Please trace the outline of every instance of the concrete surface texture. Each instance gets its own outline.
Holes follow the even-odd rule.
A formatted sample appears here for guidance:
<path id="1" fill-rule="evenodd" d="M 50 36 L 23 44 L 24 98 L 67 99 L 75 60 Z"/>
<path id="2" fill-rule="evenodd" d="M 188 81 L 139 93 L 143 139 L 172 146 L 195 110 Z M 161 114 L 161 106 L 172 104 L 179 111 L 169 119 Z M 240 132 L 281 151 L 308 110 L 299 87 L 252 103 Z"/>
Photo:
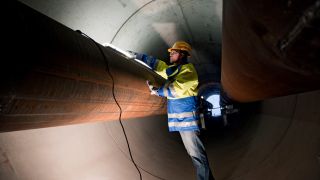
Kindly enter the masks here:
<path id="1" fill-rule="evenodd" d="M 129 49 L 150 54 L 163 59 L 168 59 L 167 49 L 175 40 L 182 39 L 189 41 L 194 47 L 191 62 L 195 64 L 202 84 L 220 81 L 222 17 L 222 0 L 179 0 L 175 1 L 161 0 L 150 1 L 146 0 L 88 1 L 81 0 L 73 1 L 46 1 L 22 0 L 23 3 L 74 30 L 79 29 L 87 34 L 100 43 L 111 43 L 125 50 Z M 210 128 L 203 133 L 205 144 L 212 169 L 217 180 L 320 180 L 320 164 L 319 160 L 320 152 L 320 90 L 266 99 L 252 103 L 242 104 L 240 113 L 229 127 L 221 129 Z M 36 179 L 47 180 L 106 180 L 132 180 L 139 179 L 139 174 L 130 160 L 126 142 L 122 131 L 119 122 L 115 121 L 92 123 L 0 133 L 0 180 L 32 180 Z M 192 163 L 185 150 L 178 134 L 168 132 L 166 114 L 152 117 L 138 118 L 123 122 L 134 158 L 141 171 L 144 180 L 190 180 L 195 179 Z M 230 1 L 229 7 L 238 7 L 231 3 L 241 1 Z M 272 37 L 266 36 L 267 40 L 273 41 Z M 271 88 L 272 82 L 268 82 Z"/>

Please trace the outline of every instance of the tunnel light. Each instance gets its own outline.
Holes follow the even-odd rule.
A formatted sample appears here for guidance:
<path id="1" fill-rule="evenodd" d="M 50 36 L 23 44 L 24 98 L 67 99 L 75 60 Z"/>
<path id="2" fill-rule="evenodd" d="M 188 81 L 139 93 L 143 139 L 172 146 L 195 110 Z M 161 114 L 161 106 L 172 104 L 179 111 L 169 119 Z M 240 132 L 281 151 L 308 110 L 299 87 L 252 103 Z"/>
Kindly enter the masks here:
<path id="1" fill-rule="evenodd" d="M 212 111 L 212 116 L 221 116 L 220 102 L 220 95 L 215 94 L 210 96 L 206 99 L 209 103 L 211 103 L 213 107 L 211 111 Z"/>
<path id="2" fill-rule="evenodd" d="M 128 52 L 117 47 L 109 43 L 104 43 L 103 46 L 105 47 L 109 47 L 118 52 L 122 54 L 130 59 L 134 60 L 139 63 L 145 66 L 150 69 L 151 69 L 148 65 L 141 61 L 137 59 L 134 59 L 134 56 Z"/>

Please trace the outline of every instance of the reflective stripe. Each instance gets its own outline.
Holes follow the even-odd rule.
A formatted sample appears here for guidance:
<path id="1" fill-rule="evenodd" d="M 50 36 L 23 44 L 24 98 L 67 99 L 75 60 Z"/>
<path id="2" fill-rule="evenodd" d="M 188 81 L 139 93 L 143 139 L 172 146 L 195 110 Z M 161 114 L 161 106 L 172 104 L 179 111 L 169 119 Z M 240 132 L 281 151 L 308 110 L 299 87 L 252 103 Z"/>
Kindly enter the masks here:
<path id="1" fill-rule="evenodd" d="M 176 69 L 173 73 L 169 75 L 167 73 L 168 78 L 171 77 L 173 77 L 178 74 L 179 70 L 180 69 Z"/>
<path id="2" fill-rule="evenodd" d="M 193 121 L 189 122 L 170 122 L 168 123 L 169 127 L 184 127 L 197 126 L 199 123 L 199 121 Z"/>
<path id="3" fill-rule="evenodd" d="M 196 112 L 194 111 L 190 112 L 178 113 L 168 113 L 168 118 L 184 118 L 196 116 L 195 115 Z"/>
<path id="4" fill-rule="evenodd" d="M 171 77 L 175 76 L 179 71 L 179 66 L 170 66 L 170 67 L 166 69 L 166 73 L 169 79 L 170 76 Z"/>

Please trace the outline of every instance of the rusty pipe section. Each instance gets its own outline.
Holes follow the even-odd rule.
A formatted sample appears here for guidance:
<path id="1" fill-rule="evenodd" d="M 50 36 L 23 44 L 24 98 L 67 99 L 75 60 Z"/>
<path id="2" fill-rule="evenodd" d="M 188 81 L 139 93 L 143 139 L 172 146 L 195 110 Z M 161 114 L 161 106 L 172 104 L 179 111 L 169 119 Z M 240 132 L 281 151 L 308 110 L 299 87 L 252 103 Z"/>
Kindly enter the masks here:
<path id="1" fill-rule="evenodd" d="M 8 2 L 5 6 L 7 17 L 4 23 L 5 31 L 3 45 L 2 61 L 6 62 L 1 66 L 0 111 L 0 132 L 57 126 L 80 123 L 113 120 L 117 120 L 120 112 L 114 100 L 112 92 L 113 82 L 107 71 L 107 64 L 93 41 L 18 2 Z M 146 79 L 162 83 L 163 79 L 143 66 L 129 59 L 118 53 L 113 49 L 100 46 L 107 58 L 109 68 L 114 80 L 114 93 L 123 110 L 122 119 L 127 119 L 154 115 L 165 114 L 165 100 L 157 97 L 151 96 L 145 84 Z"/>
<path id="2" fill-rule="evenodd" d="M 261 100 L 268 98 L 292 94 L 320 89 L 320 27 L 320 1 L 311 0 L 301 1 L 287 1 L 265 0 L 261 1 L 247 0 L 230 0 L 224 1 L 223 16 L 222 69 L 222 85 L 224 89 L 232 99 L 242 102 L 247 102 Z"/>

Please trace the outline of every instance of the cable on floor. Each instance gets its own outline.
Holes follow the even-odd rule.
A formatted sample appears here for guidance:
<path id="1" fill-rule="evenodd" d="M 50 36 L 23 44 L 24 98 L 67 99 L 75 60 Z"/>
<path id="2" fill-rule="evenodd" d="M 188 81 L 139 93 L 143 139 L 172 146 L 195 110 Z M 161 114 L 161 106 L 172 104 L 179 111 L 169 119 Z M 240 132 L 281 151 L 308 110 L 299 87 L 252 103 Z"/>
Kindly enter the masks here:
<path id="1" fill-rule="evenodd" d="M 107 59 L 103 51 L 98 43 L 90 37 L 84 33 L 79 30 L 76 30 L 76 32 L 77 32 L 91 40 L 97 47 L 102 55 L 104 60 L 106 64 L 106 70 L 112 80 L 112 92 L 113 98 L 117 105 L 120 111 L 119 116 L 119 122 L 122 128 L 123 133 L 125 137 L 131 160 L 138 172 L 140 177 L 140 180 L 142 180 L 142 175 L 138 167 L 133 158 L 131 150 L 128 139 L 126 134 L 125 129 L 123 125 L 121 117 L 122 115 L 122 109 L 115 96 L 114 89 L 114 79 L 111 73 L 109 68 L 109 64 Z"/>

